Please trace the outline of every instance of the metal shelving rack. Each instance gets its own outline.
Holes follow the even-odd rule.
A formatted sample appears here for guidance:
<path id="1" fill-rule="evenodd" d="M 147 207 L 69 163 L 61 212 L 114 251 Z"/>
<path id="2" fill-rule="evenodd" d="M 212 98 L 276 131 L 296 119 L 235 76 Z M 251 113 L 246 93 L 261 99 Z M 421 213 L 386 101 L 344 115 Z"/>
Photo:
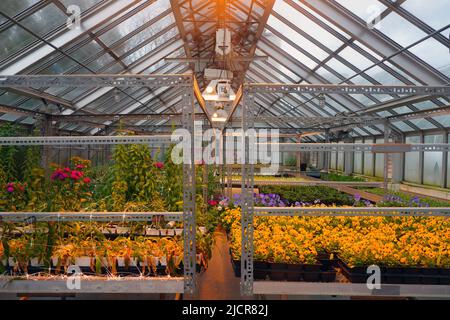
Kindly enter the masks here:
<path id="1" fill-rule="evenodd" d="M 184 278 L 162 278 L 148 279 L 142 278 L 132 279 L 110 278 L 83 278 L 82 290 L 71 291 L 66 288 L 66 280 L 58 280 L 52 279 L 35 281 L 37 279 L 23 280 L 16 280 L 0 276 L 0 293 L 101 293 L 180 293 L 193 294 L 196 290 L 196 247 L 195 196 L 196 190 L 194 157 L 186 157 L 183 166 L 183 212 L 147 212 L 143 213 L 129 212 L 76 212 L 68 213 L 32 212 L 0 212 L 0 220 L 22 222 L 31 219 L 39 221 L 145 221 L 157 217 L 162 217 L 183 222 L 184 258 Z M 0 87 L 84 87 L 88 88 L 113 87 L 146 87 L 150 88 L 167 87 L 175 87 L 182 88 L 182 125 L 190 134 L 190 145 L 194 148 L 194 109 L 193 74 L 178 74 L 176 75 L 93 75 L 56 76 L 34 75 L 0 76 Z M 150 136 L 105 136 L 35 137 L 16 137 L 0 138 L 0 145 L 13 145 L 20 146 L 39 145 L 46 146 L 69 145 L 104 145 L 127 144 L 171 144 L 171 137 L 167 135 L 154 135 Z"/>
<path id="2" fill-rule="evenodd" d="M 437 216 L 449 218 L 450 208 L 319 208 L 315 209 L 307 208 L 255 208 L 253 199 L 254 181 L 254 164 L 250 157 L 251 139 L 247 133 L 247 129 L 254 129 L 255 117 L 255 95 L 263 93 L 279 93 L 283 94 L 302 93 L 319 94 L 323 93 L 334 94 L 362 94 L 366 93 L 375 94 L 393 93 L 407 95 L 425 94 L 450 96 L 450 87 L 427 87 L 365 86 L 330 85 L 268 84 L 245 84 L 243 89 L 242 116 L 242 144 L 241 157 L 243 161 L 241 169 L 242 179 L 241 206 L 242 210 L 241 223 L 242 246 L 241 259 L 241 295 L 247 295 L 260 294 L 264 295 L 275 294 L 289 295 L 346 296 L 375 296 L 408 297 L 450 297 L 450 285 L 382 285 L 381 289 L 369 290 L 365 284 L 318 283 L 295 282 L 297 283 L 269 281 L 253 281 L 253 258 L 254 248 L 253 237 L 255 216 L 368 216 L 374 215 L 393 216 Z M 450 144 L 372 144 L 300 143 L 279 143 L 279 152 L 287 151 L 296 152 L 309 152 L 313 151 L 324 152 L 334 151 L 351 152 L 358 151 L 380 153 L 402 153 L 414 151 L 433 151 L 450 152 Z M 384 124 L 387 133 L 389 122 L 385 120 Z M 385 184 L 387 175 L 385 173 Z"/>

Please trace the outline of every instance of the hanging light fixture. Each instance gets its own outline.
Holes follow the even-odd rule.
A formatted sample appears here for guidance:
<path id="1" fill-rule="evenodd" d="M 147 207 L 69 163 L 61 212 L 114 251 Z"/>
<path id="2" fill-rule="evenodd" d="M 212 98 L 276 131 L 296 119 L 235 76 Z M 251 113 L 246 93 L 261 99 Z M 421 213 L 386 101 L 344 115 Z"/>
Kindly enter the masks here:
<path id="1" fill-rule="evenodd" d="M 217 105 L 216 107 L 216 111 L 214 112 L 212 116 L 211 121 L 216 122 L 226 122 L 228 115 L 226 111 L 224 110 L 224 106 L 222 105 Z"/>

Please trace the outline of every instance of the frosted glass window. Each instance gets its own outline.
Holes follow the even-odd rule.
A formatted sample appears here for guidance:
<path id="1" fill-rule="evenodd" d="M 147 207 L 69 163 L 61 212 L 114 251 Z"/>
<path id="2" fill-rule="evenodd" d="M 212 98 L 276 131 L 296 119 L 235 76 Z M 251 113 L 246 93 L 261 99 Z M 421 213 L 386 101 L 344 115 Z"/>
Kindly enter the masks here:
<path id="1" fill-rule="evenodd" d="M 378 153 L 376 154 L 375 155 L 375 176 L 380 177 L 384 177 L 384 154 Z M 378 139 L 377 138 L 376 143 L 384 143 L 384 139 Z"/>
<path id="2" fill-rule="evenodd" d="M 420 156 L 419 152 L 408 152 L 406 153 L 405 154 L 405 181 L 416 183 L 420 183 L 420 171 L 419 162 Z M 418 136 L 409 136 L 411 137 L 406 137 L 406 143 L 420 143 L 420 137 Z"/>
<path id="3" fill-rule="evenodd" d="M 354 152 L 354 163 L 353 168 L 355 173 L 363 174 L 362 173 L 362 152 Z M 355 144 L 361 144 L 362 142 L 362 140 L 355 140 Z"/>
<path id="4" fill-rule="evenodd" d="M 364 174 L 369 176 L 373 176 L 374 174 L 373 169 L 374 157 L 372 152 L 365 152 L 364 155 Z M 372 144 L 373 142 L 373 140 L 369 139 L 364 142 L 367 144 Z"/>
<path id="5" fill-rule="evenodd" d="M 442 152 L 424 152 L 424 184 L 438 186 L 440 186 L 442 177 Z M 424 143 L 443 143 L 443 135 L 430 135 L 424 137 Z"/>
<path id="6" fill-rule="evenodd" d="M 344 171 L 344 152 L 338 152 L 338 162 L 337 169 L 341 171 Z"/>
<path id="7" fill-rule="evenodd" d="M 332 169 L 336 169 L 336 152 L 331 152 L 330 164 L 330 168 Z"/>

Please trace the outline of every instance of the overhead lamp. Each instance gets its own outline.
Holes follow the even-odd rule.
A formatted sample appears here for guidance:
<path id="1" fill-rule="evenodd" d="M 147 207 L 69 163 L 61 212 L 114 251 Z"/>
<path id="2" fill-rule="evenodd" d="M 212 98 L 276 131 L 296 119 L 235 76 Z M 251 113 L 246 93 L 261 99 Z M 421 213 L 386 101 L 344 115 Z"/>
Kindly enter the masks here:
<path id="1" fill-rule="evenodd" d="M 213 114 L 211 120 L 211 121 L 216 122 L 226 122 L 228 116 L 227 112 L 222 108 L 225 108 L 221 105 L 219 105 L 218 107 L 217 105 L 217 109 Z"/>
<path id="2" fill-rule="evenodd" d="M 230 80 L 226 79 L 216 79 L 211 81 L 205 89 L 202 94 L 203 98 L 207 101 L 219 101 L 223 102 L 234 101 L 236 97 L 236 95 L 231 86 Z"/>
<path id="3" fill-rule="evenodd" d="M 322 93 L 320 94 L 319 95 L 317 99 L 320 107 L 323 108 L 325 107 L 326 103 L 326 99 L 324 94 Z"/>
<path id="4" fill-rule="evenodd" d="M 214 87 L 210 86 L 207 86 L 206 91 L 206 93 L 211 94 L 214 92 Z"/>

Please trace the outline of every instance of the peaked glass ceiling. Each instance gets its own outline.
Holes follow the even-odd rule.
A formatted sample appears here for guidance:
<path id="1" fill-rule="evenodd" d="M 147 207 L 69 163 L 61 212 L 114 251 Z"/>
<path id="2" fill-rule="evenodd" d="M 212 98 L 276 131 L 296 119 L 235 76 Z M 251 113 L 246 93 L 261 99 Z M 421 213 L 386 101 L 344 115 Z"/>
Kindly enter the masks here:
<path id="1" fill-rule="evenodd" d="M 114 74 L 185 73 L 191 70 L 192 64 L 168 61 L 164 58 L 211 58 L 211 61 L 196 67 L 194 71 L 201 87 L 205 85 L 202 69 L 209 66 L 231 68 L 234 72 L 236 89 L 242 82 L 311 83 L 395 85 L 450 85 L 450 14 L 450 0 L 434 0 L 425 2 L 421 0 L 265 0 L 152 0 L 58 0 L 50 1 L 28 0 L 1 0 L 0 5 L 0 74 Z M 119 89 L 41 88 L 19 89 L 0 90 L 0 106 L 56 114 L 179 113 L 181 100 L 179 89 L 175 88 L 129 88 Z M 372 115 L 384 117 L 449 106 L 450 97 L 405 97 L 393 95 L 325 95 L 325 105 L 320 104 L 317 96 L 309 94 L 260 94 L 256 95 L 256 112 L 262 116 L 301 116 Z M 233 56 L 268 56 L 249 62 L 234 62 L 224 66 L 214 60 L 214 31 L 223 24 L 231 30 L 233 42 Z M 393 122 L 392 127 L 399 132 L 410 132 L 433 129 L 443 130 L 449 128 L 450 116 L 444 115 L 428 118 Z M 66 24 L 71 13 L 66 9 L 72 5 L 79 5 L 81 13 L 81 29 L 69 30 Z M 103 133 L 96 125 L 61 123 L 61 129 L 86 133 Z M 1 115 L 0 120 L 26 124 L 34 123 L 32 112 L 29 116 L 12 112 Z M 383 134 L 383 127 L 378 124 L 353 130 L 352 135 L 357 136 Z M 131 123 L 157 131 L 168 125 L 168 121 L 150 120 Z M 293 121 L 282 124 L 285 128 L 301 129 L 303 125 Z M 269 126 L 282 126 L 279 122 L 270 122 Z"/>

